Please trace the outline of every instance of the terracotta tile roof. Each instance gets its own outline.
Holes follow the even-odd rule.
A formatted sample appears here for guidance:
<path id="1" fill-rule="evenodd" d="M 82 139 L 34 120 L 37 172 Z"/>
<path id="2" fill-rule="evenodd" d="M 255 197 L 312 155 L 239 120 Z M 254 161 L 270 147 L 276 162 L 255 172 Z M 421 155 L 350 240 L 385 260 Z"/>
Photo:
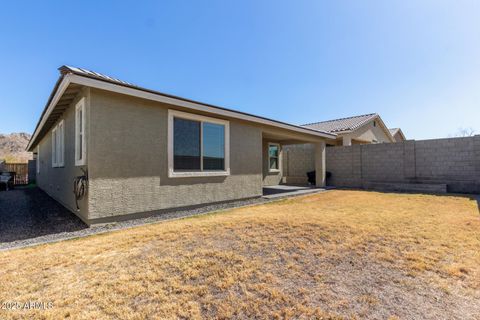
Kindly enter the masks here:
<path id="1" fill-rule="evenodd" d="M 301 125 L 304 127 L 333 133 L 347 131 L 351 131 L 356 129 L 360 127 L 367 122 L 379 116 L 377 113 L 368 114 L 337 119 L 319 122 Z"/>

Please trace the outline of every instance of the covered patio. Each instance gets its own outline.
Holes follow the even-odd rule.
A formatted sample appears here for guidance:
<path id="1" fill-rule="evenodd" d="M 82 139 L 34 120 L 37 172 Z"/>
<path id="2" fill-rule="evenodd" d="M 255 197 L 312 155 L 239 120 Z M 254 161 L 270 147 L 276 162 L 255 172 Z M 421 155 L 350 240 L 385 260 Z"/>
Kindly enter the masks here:
<path id="1" fill-rule="evenodd" d="M 297 132 L 290 132 L 272 129 L 262 131 L 263 163 L 263 178 L 264 196 L 270 196 L 290 192 L 311 192 L 316 188 L 323 188 L 326 184 L 326 167 L 325 158 L 326 144 L 330 139 L 324 135 L 319 135 L 305 134 Z M 307 172 L 304 173 L 304 179 L 297 181 L 286 181 L 286 174 L 284 164 L 284 147 L 295 145 L 310 145 L 313 149 L 314 154 L 312 166 L 315 172 L 315 185 L 311 185 L 307 183 Z"/>

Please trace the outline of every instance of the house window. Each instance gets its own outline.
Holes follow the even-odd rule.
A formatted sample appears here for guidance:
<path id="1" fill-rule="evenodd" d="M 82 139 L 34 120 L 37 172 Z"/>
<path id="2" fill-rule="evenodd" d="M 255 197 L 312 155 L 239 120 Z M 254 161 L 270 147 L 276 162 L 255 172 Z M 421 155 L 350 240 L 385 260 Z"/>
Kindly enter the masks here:
<path id="1" fill-rule="evenodd" d="M 36 164 L 36 172 L 37 174 L 40 173 L 40 144 L 38 144 L 37 147 Z"/>
<path id="2" fill-rule="evenodd" d="M 64 165 L 64 121 L 62 120 L 52 130 L 52 167 L 63 167 Z"/>
<path id="3" fill-rule="evenodd" d="M 202 156 L 203 162 L 203 170 L 225 170 L 225 126 L 221 124 L 212 123 L 208 122 L 203 122 L 202 125 L 203 130 L 202 133 L 203 142 L 202 143 L 203 149 L 202 147 L 203 152 Z"/>
<path id="4" fill-rule="evenodd" d="M 56 153 L 57 149 L 56 148 L 57 144 L 57 140 L 56 127 L 52 130 L 52 167 L 56 167 L 57 165 L 57 157 Z"/>
<path id="5" fill-rule="evenodd" d="M 83 97 L 77 104 L 75 108 L 75 165 L 79 166 L 80 165 L 86 165 L 86 150 L 85 127 L 85 100 Z"/>
<path id="6" fill-rule="evenodd" d="M 201 135 L 201 122 L 178 118 L 174 118 L 174 170 L 179 171 L 184 170 L 197 171 L 201 171 L 201 143 L 200 139 Z"/>
<path id="7" fill-rule="evenodd" d="M 276 143 L 269 143 L 268 148 L 269 169 L 270 172 L 278 172 L 280 167 L 279 160 L 280 145 Z"/>
<path id="8" fill-rule="evenodd" d="M 173 110 L 169 110 L 169 177 L 203 176 L 229 175 L 229 122 L 227 121 L 193 114 L 186 113 Z"/>

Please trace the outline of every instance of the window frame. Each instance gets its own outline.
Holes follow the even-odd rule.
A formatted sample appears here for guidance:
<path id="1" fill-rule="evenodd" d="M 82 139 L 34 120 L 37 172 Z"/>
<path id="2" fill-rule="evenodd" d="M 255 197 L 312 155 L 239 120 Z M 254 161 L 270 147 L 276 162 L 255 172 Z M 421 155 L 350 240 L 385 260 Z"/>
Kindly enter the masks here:
<path id="1" fill-rule="evenodd" d="M 40 172 L 40 142 L 37 146 L 36 164 L 36 173 L 39 174 Z"/>
<path id="2" fill-rule="evenodd" d="M 273 142 L 269 142 L 268 145 L 267 154 L 268 152 L 268 164 L 267 162 L 268 167 L 268 171 L 271 173 L 279 173 L 281 170 L 281 154 L 280 156 L 281 150 L 281 145 L 278 143 Z M 270 166 L 270 159 L 273 158 L 270 154 L 270 146 L 276 146 L 278 149 L 277 162 L 278 168 L 276 169 L 271 169 Z"/>
<path id="3" fill-rule="evenodd" d="M 201 177 L 224 176 L 230 176 L 230 122 L 226 120 L 215 118 L 169 109 L 168 114 L 168 178 L 191 177 Z M 174 171 L 174 118 L 180 118 L 183 119 L 197 121 L 201 123 L 200 128 L 200 160 L 201 162 L 200 171 Z M 222 125 L 224 126 L 224 170 L 203 170 L 203 123 L 205 122 Z"/>
<path id="4" fill-rule="evenodd" d="M 52 155 L 51 153 L 52 161 L 52 168 L 57 168 L 64 167 L 65 150 L 64 145 L 64 135 L 65 130 L 64 122 L 63 118 L 52 130 L 52 137 L 51 141 L 52 147 Z"/>
<path id="5" fill-rule="evenodd" d="M 64 162 L 65 154 L 64 149 L 65 151 L 65 142 L 64 144 L 65 138 L 64 140 L 65 134 L 65 129 L 64 120 L 61 120 L 57 126 L 57 142 L 58 146 L 57 153 L 57 166 L 60 167 L 64 167 Z"/>
<path id="6" fill-rule="evenodd" d="M 56 136 L 57 127 L 55 126 L 52 130 L 52 136 L 51 140 L 52 150 L 51 156 L 52 160 L 52 167 L 55 168 L 57 167 L 57 134 Z"/>
<path id="7" fill-rule="evenodd" d="M 79 166 L 86 165 L 86 158 L 87 154 L 86 145 L 86 124 L 85 117 L 86 119 L 85 110 L 85 98 L 80 99 L 75 106 L 75 166 Z M 79 110 L 81 110 L 81 129 L 80 127 Z M 80 134 L 82 138 L 81 141 L 81 155 L 80 152 Z"/>

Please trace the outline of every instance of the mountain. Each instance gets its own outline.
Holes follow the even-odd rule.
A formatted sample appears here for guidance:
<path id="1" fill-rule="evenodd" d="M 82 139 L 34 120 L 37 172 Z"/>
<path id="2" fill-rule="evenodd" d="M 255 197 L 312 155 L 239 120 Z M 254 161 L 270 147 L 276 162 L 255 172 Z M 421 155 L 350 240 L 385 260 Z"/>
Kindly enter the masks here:
<path id="1" fill-rule="evenodd" d="M 12 133 L 10 134 L 0 134 L 0 159 L 4 159 L 8 162 L 26 162 L 29 160 L 33 159 L 33 154 L 25 151 L 26 146 L 27 146 L 30 139 L 31 135 L 27 133 Z"/>

